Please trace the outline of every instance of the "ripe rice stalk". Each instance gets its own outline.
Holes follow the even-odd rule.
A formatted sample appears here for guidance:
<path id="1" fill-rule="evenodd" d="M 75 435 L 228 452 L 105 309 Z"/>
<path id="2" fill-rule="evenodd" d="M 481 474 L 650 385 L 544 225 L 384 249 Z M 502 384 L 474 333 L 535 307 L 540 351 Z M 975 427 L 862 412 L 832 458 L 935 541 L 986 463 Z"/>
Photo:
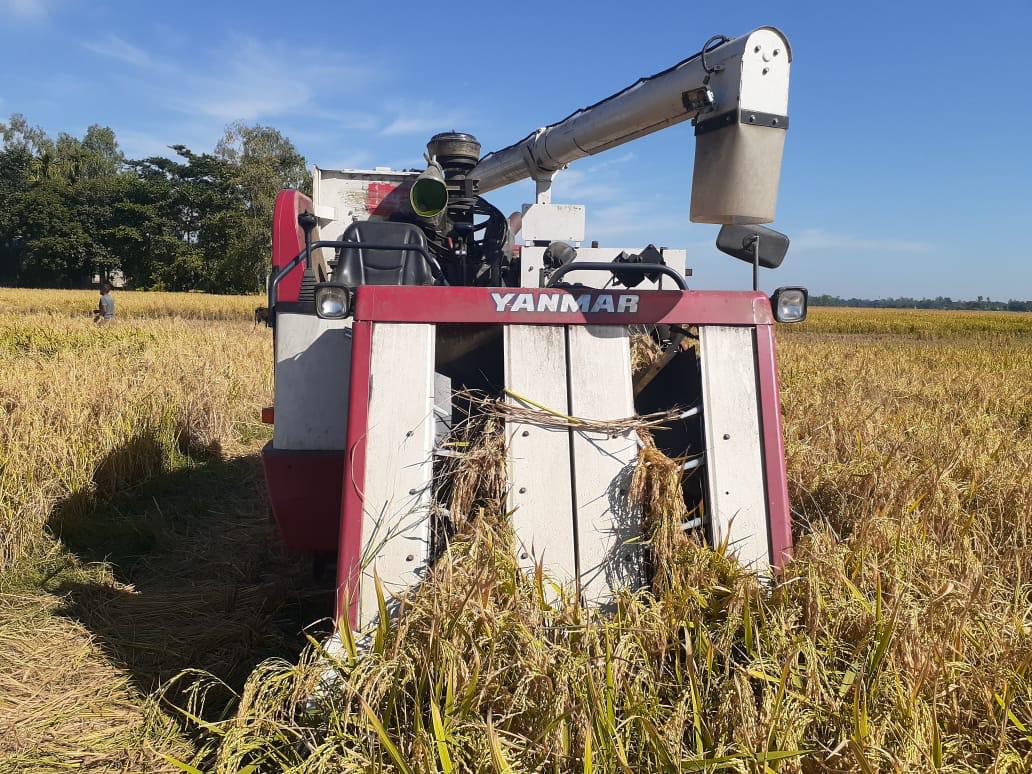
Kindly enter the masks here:
<path id="1" fill-rule="evenodd" d="M 670 458 L 657 448 L 648 431 L 639 431 L 641 444 L 629 487 L 628 498 L 642 514 L 642 531 L 646 536 L 652 559 L 652 589 L 657 596 L 661 596 L 677 584 L 678 556 L 690 540 L 682 526 L 692 516 L 685 503 L 682 489 L 683 461 Z"/>
<path id="2" fill-rule="evenodd" d="M 504 424 L 497 416 L 479 410 L 489 402 L 473 393 L 464 393 L 463 398 L 472 408 L 472 415 L 455 426 L 441 444 L 441 450 L 447 453 L 443 459 L 443 469 L 440 473 L 438 499 L 446 497 L 451 530 L 461 532 L 478 513 L 504 514 L 508 486 Z"/>
<path id="3" fill-rule="evenodd" d="M 456 771 L 493 770 L 496 749 L 512 771 L 573 771 L 594 770 L 862 771 L 1032 771 L 1030 651 L 1032 642 L 1032 315 L 814 309 L 807 324 L 779 329 L 779 356 L 789 478 L 796 532 L 794 559 L 770 589 L 761 586 L 733 560 L 733 546 L 716 551 L 670 532 L 668 573 L 648 591 L 620 596 L 611 614 L 598 616 L 560 595 L 546 594 L 547 576 L 519 571 L 503 529 L 487 529 L 474 495 L 465 528 L 452 538 L 430 578 L 370 653 L 349 652 L 340 657 L 341 689 L 324 707 L 307 702 L 320 673 L 315 649 L 299 661 L 267 661 L 245 682 L 211 686 L 206 704 L 222 711 L 224 691 L 235 693 L 234 712 L 220 717 L 191 712 L 197 722 L 161 703 L 145 704 L 127 669 L 84 626 L 61 616 L 62 600 L 42 590 L 27 591 L 36 561 L 72 561 L 41 527 L 59 505 L 71 521 L 105 498 L 184 462 L 212 444 L 255 451 L 262 437 L 252 417 L 268 397 L 268 336 L 246 319 L 201 325 L 155 308 L 154 319 L 123 319 L 102 332 L 40 294 L 43 310 L 0 320 L 0 537 L 8 566 L 0 580 L 0 770 L 177 770 L 170 758 L 210 771 L 363 771 L 399 768 L 360 703 L 364 700 L 409 768 L 419 771 Z M 134 618 L 98 604 L 95 616 L 137 649 L 131 660 L 160 670 L 159 613 Z M 198 587 L 199 560 L 153 555 L 150 560 L 188 589 Z M 170 651 L 202 645 L 183 629 Z M 227 557 L 225 583 L 246 570 Z M 212 624 L 213 641 L 236 630 Z M 644 490 L 663 503 L 655 480 Z"/>
<path id="4" fill-rule="evenodd" d="M 125 291 L 117 289 L 112 292 L 116 302 L 116 321 L 171 318 L 219 321 L 253 322 L 255 308 L 266 303 L 265 297 L 260 295 L 215 295 L 202 293 Z M 92 320 L 92 310 L 97 307 L 98 291 L 81 290 L 27 289 L 0 288 L 0 308 L 14 315 L 42 315 L 53 317 Z"/>
<path id="5" fill-rule="evenodd" d="M 0 320 L 0 571 L 33 551 L 45 549 L 47 528 L 57 533 L 99 498 L 104 499 L 192 458 L 230 451 L 248 436 L 262 432 L 257 421 L 260 407 L 270 401 L 271 375 L 267 363 L 268 334 L 245 323 L 222 323 L 220 328 L 188 320 L 122 320 L 101 327 L 87 318 L 71 319 L 53 315 L 31 314 Z"/>
<path id="6" fill-rule="evenodd" d="M 235 718 L 219 724 L 204 749 L 217 770 L 276 761 L 307 770 L 362 770 L 384 764 L 424 771 L 438 766 L 443 741 L 451 768 L 475 771 L 484 757 L 511 770 L 567 770 L 590 759 L 607 768 L 616 762 L 625 767 L 649 761 L 661 767 L 676 759 L 657 700 L 658 676 L 666 671 L 653 643 L 663 639 L 663 600 L 677 592 L 671 582 L 656 583 L 655 598 L 626 593 L 614 617 L 582 608 L 571 594 L 543 595 L 540 569 L 528 576 L 519 566 L 504 504 L 505 461 L 502 426 L 493 414 L 485 413 L 459 427 L 451 439 L 477 473 L 472 478 L 453 468 L 462 482 L 452 489 L 451 513 L 470 513 L 461 503 L 480 503 L 475 520 L 466 518 L 423 583 L 405 598 L 398 615 L 367 651 L 351 650 L 345 661 L 336 661 L 337 679 L 313 716 L 308 698 L 294 694 L 285 708 L 252 702 L 269 696 L 256 681 L 274 679 L 277 684 L 313 685 L 309 668 L 303 665 L 252 678 Z M 654 561 L 666 579 L 674 572 L 664 563 L 685 558 L 686 551 L 703 551 L 681 532 L 680 467 L 645 440 L 629 496 L 641 499 L 655 531 L 647 537 L 658 549 Z M 641 700 L 647 700 L 656 718 L 645 718 L 645 735 L 621 726 L 616 720 Z M 278 717 L 266 734 L 254 734 L 256 718 Z M 302 753 L 295 756 L 296 740 L 285 746 L 287 728 L 300 734 Z M 733 755 L 720 759 L 729 765 L 740 759 Z"/>
<path id="7" fill-rule="evenodd" d="M 537 402 L 530 398 L 505 388 L 504 393 L 510 401 L 498 400 L 489 401 L 483 409 L 487 413 L 507 421 L 538 425 L 544 427 L 560 427 L 615 435 L 645 429 L 659 427 L 678 417 L 684 409 L 676 408 L 665 411 L 610 420 L 599 420 L 581 417 L 570 416 Z"/>
<path id="8" fill-rule="evenodd" d="M 491 770 L 499 760 L 514 771 L 657 770 L 809 771 L 814 770 L 1027 770 L 1032 763 L 1029 659 L 1032 631 L 1032 531 L 1029 524 L 1032 401 L 1025 378 L 1032 356 L 1027 338 L 986 346 L 978 331 L 947 346 L 875 338 L 845 345 L 836 335 L 788 338 L 780 344 L 789 469 L 798 530 L 795 559 L 771 588 L 764 588 L 734 561 L 732 545 L 716 551 L 687 538 L 678 528 L 686 513 L 677 492 L 680 471 L 644 442 L 633 490 L 649 523 L 657 573 L 650 591 L 621 596 L 611 616 L 584 610 L 569 596 L 551 600 L 538 590 L 548 579 L 520 572 L 504 539 L 481 518 L 455 539 L 376 652 L 357 655 L 341 666 L 341 692 L 313 717 L 302 702 L 244 706 L 225 726 L 237 742 L 210 741 L 201 758 L 226 771 L 259 760 L 274 760 L 286 770 L 360 771 L 397 765 L 361 709 L 360 697 L 373 711 L 398 753 L 413 770 L 436 770 L 442 738 L 453 770 Z M 280 665 L 274 676 L 303 693 L 306 667 Z M 535 419 L 572 427 L 578 420 L 530 405 Z M 999 376 L 990 390 L 981 375 L 995 367 Z"/>
<path id="9" fill-rule="evenodd" d="M 644 372 L 662 355 L 663 351 L 659 344 L 649 331 L 636 331 L 629 336 L 632 378 L 635 379 Z"/>

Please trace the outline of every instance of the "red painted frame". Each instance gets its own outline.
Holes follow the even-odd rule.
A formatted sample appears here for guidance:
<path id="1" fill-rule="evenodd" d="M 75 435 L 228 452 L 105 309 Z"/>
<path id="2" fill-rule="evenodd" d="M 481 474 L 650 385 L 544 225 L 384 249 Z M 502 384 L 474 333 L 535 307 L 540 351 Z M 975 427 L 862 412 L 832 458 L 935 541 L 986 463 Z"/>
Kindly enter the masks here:
<path id="1" fill-rule="evenodd" d="M 341 498 L 343 489 L 344 454 L 342 450 L 310 451 L 275 449 L 270 441 L 263 449 L 261 455 L 269 502 L 283 543 L 292 550 L 313 553 L 330 553 L 338 545 L 342 510 Z"/>
<path id="2" fill-rule="evenodd" d="M 757 326 L 755 336 L 764 468 L 768 507 L 768 524 L 770 532 L 770 552 L 772 563 L 780 570 L 790 558 L 792 551 L 791 511 L 787 485 L 787 476 L 774 329 L 774 324 Z"/>
<path id="3" fill-rule="evenodd" d="M 774 339 L 774 321 L 768 298 L 760 292 L 690 291 L 614 291 L 567 289 L 363 286 L 356 289 L 345 474 L 343 483 L 336 619 L 341 621 L 346 611 L 351 628 L 356 628 L 361 555 L 364 476 L 373 327 L 377 322 L 439 324 L 609 324 L 657 324 L 749 326 L 755 330 L 756 365 L 772 563 L 780 569 L 791 553 L 791 515 L 788 497 Z M 588 296 L 592 303 L 600 296 L 613 296 L 613 309 L 618 308 L 619 296 L 634 295 L 638 300 L 636 312 L 602 312 L 500 311 L 492 294 L 529 294 L 534 310 L 541 295 Z"/>
<path id="4" fill-rule="evenodd" d="M 273 234 L 272 263 L 274 272 L 285 266 L 301 252 L 305 245 L 304 234 L 298 223 L 298 213 L 305 211 L 314 212 L 314 205 L 311 198 L 293 189 L 284 189 L 276 196 L 273 218 Z M 280 281 L 277 291 L 277 300 L 282 301 L 298 301 L 305 267 L 300 264 Z"/>
<path id="5" fill-rule="evenodd" d="M 377 286 L 361 286 L 356 292 L 354 319 L 381 322 L 443 323 L 546 324 L 603 324 L 612 325 L 668 323 L 702 325 L 768 325 L 774 322 L 768 296 L 758 292 L 690 291 L 668 290 L 639 291 L 631 290 L 615 291 L 586 289 Z M 637 312 L 602 312 L 498 311 L 492 294 L 530 295 L 535 309 L 540 296 L 570 296 L 576 299 L 587 295 L 593 302 L 602 296 L 608 297 L 614 309 L 619 307 L 621 297 L 631 296 L 637 300 Z"/>

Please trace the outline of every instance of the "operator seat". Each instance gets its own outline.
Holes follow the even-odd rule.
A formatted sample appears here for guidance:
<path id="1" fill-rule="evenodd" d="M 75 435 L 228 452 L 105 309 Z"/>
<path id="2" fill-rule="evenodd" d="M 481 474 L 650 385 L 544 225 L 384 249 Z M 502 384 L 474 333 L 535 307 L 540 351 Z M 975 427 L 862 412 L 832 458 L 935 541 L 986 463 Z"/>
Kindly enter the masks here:
<path id="1" fill-rule="evenodd" d="M 352 287 L 363 285 L 433 285 L 434 279 L 430 265 L 421 253 L 406 249 L 386 250 L 362 248 L 338 248 L 332 280 Z M 358 221 L 348 226 L 341 237 L 342 241 L 361 242 L 395 245 L 414 245 L 426 248 L 425 236 L 418 227 L 410 223 L 381 221 Z"/>

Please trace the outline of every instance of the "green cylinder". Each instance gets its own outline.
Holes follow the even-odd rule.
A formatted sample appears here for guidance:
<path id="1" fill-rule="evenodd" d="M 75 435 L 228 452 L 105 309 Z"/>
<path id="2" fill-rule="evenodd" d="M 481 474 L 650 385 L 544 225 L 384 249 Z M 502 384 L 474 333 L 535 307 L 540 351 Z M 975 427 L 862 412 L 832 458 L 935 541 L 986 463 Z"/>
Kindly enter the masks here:
<path id="1" fill-rule="evenodd" d="M 419 175 L 411 187 L 409 199 L 413 210 L 419 217 L 430 218 L 437 216 L 448 206 L 448 193 L 442 169 L 436 162 L 430 162 L 426 170 Z"/>

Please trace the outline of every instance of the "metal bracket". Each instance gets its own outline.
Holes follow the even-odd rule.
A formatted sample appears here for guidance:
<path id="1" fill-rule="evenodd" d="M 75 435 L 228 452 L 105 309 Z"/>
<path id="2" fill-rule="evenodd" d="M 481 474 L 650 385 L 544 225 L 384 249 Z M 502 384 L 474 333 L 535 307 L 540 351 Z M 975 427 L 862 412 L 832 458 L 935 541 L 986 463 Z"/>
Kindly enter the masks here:
<path id="1" fill-rule="evenodd" d="M 554 270 L 550 277 L 547 287 L 552 288 L 559 286 L 560 280 L 568 273 L 572 271 L 589 271 L 612 272 L 623 271 L 643 274 L 652 273 L 661 274 L 673 278 L 680 291 L 689 291 L 687 281 L 671 267 L 664 264 L 617 264 L 610 262 L 573 261 Z"/>
<path id="2" fill-rule="evenodd" d="M 686 112 L 693 113 L 698 117 L 698 115 L 710 112 L 714 109 L 715 103 L 715 96 L 712 90 L 707 86 L 697 88 L 683 92 L 681 96 L 682 103 L 685 108 Z"/>
<path id="3" fill-rule="evenodd" d="M 536 152 L 536 143 L 545 130 L 541 128 L 534 133 L 534 141 L 523 146 L 521 150 L 522 159 L 528 171 L 528 176 L 536 182 L 536 204 L 551 204 L 551 183 L 558 169 L 551 170 L 543 168 L 539 163 Z"/>
<path id="4" fill-rule="evenodd" d="M 788 116 L 747 110 L 734 109 L 705 120 L 696 124 L 694 134 L 698 136 L 738 123 L 787 130 L 789 122 Z"/>
<path id="5" fill-rule="evenodd" d="M 535 204 L 551 204 L 551 188 L 554 172 L 546 177 L 535 177 Z"/>

